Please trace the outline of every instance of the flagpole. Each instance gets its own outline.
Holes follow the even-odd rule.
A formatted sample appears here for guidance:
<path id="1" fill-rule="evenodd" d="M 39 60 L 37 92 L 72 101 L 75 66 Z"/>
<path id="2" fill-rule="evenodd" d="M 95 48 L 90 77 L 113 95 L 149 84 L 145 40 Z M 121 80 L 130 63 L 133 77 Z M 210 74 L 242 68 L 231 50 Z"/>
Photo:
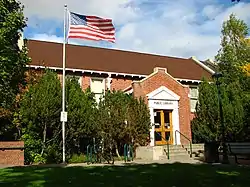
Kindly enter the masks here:
<path id="1" fill-rule="evenodd" d="M 65 69 L 66 53 L 66 28 L 67 12 L 67 6 L 65 3 L 64 8 L 64 31 L 63 48 L 63 69 L 62 86 L 62 111 L 61 115 L 62 127 L 62 133 L 63 149 L 63 163 L 65 163 L 65 123 L 67 120 L 67 114 L 65 112 Z"/>

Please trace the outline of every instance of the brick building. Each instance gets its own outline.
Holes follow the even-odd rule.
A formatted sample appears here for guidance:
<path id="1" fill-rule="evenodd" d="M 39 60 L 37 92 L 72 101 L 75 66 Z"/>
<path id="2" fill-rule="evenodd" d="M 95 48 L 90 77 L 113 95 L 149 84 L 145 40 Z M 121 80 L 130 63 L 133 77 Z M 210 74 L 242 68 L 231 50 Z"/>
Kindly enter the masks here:
<path id="1" fill-rule="evenodd" d="M 5 142 L 0 142 L 0 167 L 12 165 L 10 166 L 19 166 L 24 165 L 24 142 L 22 141 L 3 141 Z"/>
<path id="2" fill-rule="evenodd" d="M 66 74 L 74 75 L 79 77 L 79 83 L 84 91 L 88 86 L 95 94 L 97 101 L 103 93 L 108 89 L 113 90 L 121 90 L 136 97 L 143 97 L 150 108 L 151 121 L 153 125 L 150 132 L 151 146 L 166 144 L 165 139 L 169 139 L 171 144 L 179 144 L 184 143 L 185 139 L 181 139 L 180 132 L 191 139 L 191 133 L 190 122 L 194 115 L 198 95 L 198 91 L 197 87 L 202 77 L 210 78 L 214 71 L 204 63 L 198 60 L 194 57 L 187 59 L 147 54 L 132 52 L 81 46 L 70 45 L 66 45 Z M 62 44 L 32 40 L 28 40 L 27 44 L 32 61 L 29 66 L 32 69 L 46 68 L 54 69 L 60 77 L 62 74 Z"/>

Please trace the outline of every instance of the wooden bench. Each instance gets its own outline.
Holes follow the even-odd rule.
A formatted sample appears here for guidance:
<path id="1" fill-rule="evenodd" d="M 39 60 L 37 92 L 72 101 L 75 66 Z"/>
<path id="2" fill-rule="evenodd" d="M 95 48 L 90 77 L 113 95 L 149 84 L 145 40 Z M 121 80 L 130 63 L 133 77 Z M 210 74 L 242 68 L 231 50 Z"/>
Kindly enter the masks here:
<path id="1" fill-rule="evenodd" d="M 227 147 L 228 147 L 229 154 L 233 155 L 235 157 L 235 161 L 238 165 L 238 157 L 236 156 L 241 156 L 245 157 L 250 158 L 250 142 L 238 142 L 236 143 L 227 143 Z"/>

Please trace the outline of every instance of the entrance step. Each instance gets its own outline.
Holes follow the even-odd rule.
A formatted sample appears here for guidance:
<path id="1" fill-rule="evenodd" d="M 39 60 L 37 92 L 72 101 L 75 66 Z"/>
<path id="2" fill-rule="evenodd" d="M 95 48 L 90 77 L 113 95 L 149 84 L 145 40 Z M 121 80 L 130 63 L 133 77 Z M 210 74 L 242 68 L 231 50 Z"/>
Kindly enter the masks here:
<path id="1" fill-rule="evenodd" d="M 203 154 L 204 152 L 204 144 L 192 144 L 192 153 L 195 154 Z M 188 152 L 189 154 L 190 152 L 190 145 L 182 145 L 184 149 L 185 148 Z"/>
<path id="2" fill-rule="evenodd" d="M 173 158 L 181 157 L 185 158 L 189 158 L 190 156 L 190 146 L 189 144 L 187 145 L 169 145 L 169 153 L 170 159 Z M 204 144 L 192 144 L 192 157 L 202 157 L 204 152 Z M 160 159 L 164 159 L 167 158 L 168 150 L 168 146 L 164 145 L 164 150 L 163 157 Z"/>
<path id="3" fill-rule="evenodd" d="M 181 158 L 168 159 L 156 160 L 135 160 L 134 163 L 141 164 L 153 164 L 157 163 L 162 164 L 167 164 L 180 163 L 195 164 L 201 164 L 202 162 L 202 161 L 189 158 L 185 159 L 184 160 L 181 156 Z"/>
<path id="4" fill-rule="evenodd" d="M 190 156 L 188 155 L 170 155 L 169 158 L 169 160 L 189 160 L 190 158 Z M 159 160 L 168 160 L 168 157 L 165 155 L 161 156 L 160 155 Z"/>
<path id="5" fill-rule="evenodd" d="M 170 159 L 168 159 L 167 154 L 168 156 L 168 147 L 167 145 L 155 146 L 142 146 L 137 148 L 136 151 L 136 158 L 144 160 L 169 160 L 180 159 L 180 160 L 185 159 L 199 159 L 205 155 L 203 155 L 204 151 L 204 144 L 193 144 L 192 147 L 192 158 L 190 158 L 190 149 L 189 145 L 169 145 L 169 155 Z"/>

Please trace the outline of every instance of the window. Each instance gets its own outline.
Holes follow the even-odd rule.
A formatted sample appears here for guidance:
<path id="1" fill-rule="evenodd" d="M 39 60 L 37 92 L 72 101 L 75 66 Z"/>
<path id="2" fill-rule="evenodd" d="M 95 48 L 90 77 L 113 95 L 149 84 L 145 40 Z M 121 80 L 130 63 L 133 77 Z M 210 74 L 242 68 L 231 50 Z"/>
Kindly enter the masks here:
<path id="1" fill-rule="evenodd" d="M 161 117 L 160 113 L 161 115 L 160 111 L 155 111 L 154 114 L 154 120 L 155 128 L 160 128 L 161 124 Z"/>
<path id="2" fill-rule="evenodd" d="M 195 112 L 197 103 L 198 101 L 198 93 L 199 95 L 198 91 L 198 87 L 190 87 L 190 102 L 191 112 Z"/>
<path id="3" fill-rule="evenodd" d="M 70 79 L 76 79 L 81 87 L 82 87 L 82 76 L 74 75 L 67 75 L 66 77 Z"/>
<path id="4" fill-rule="evenodd" d="M 91 81 L 91 85 L 90 83 L 91 90 L 95 95 L 96 100 L 98 103 L 101 97 L 104 93 L 105 87 L 105 83 L 104 79 L 100 78 L 92 78 Z"/>

